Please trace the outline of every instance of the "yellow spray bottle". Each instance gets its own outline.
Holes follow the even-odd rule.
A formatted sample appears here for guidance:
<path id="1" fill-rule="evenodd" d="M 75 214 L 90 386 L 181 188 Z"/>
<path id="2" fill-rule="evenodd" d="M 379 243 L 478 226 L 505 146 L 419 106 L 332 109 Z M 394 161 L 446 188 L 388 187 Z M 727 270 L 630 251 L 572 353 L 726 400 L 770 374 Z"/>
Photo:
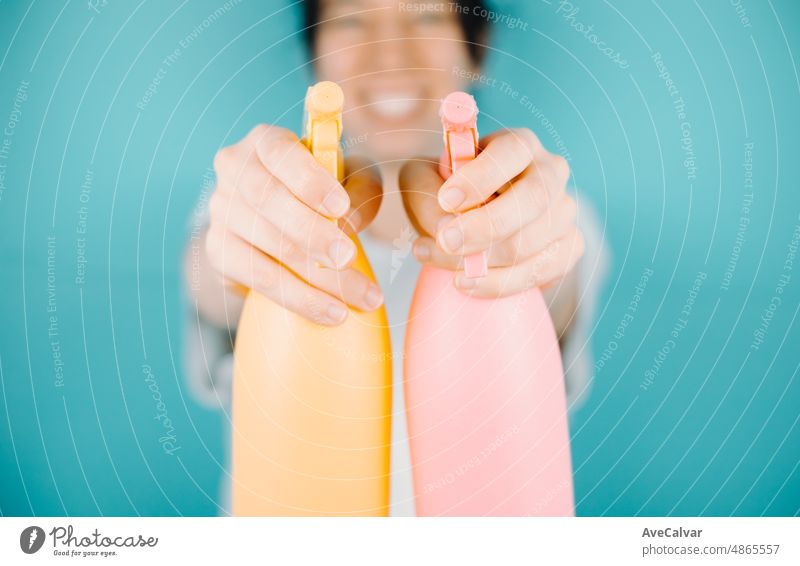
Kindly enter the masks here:
<path id="1" fill-rule="evenodd" d="M 351 308 L 345 323 L 336 327 L 321 326 L 295 314 L 251 290 L 246 299 L 236 338 L 232 412 L 233 455 L 232 470 L 233 514 L 241 516 L 330 515 L 387 515 L 389 502 L 389 465 L 391 398 L 391 349 L 385 308 L 367 313 Z M 320 164 L 340 180 L 344 177 L 341 147 L 343 93 L 337 84 L 321 81 L 307 90 L 304 142 Z M 356 236 L 351 236 L 359 251 L 353 267 L 374 280 L 370 266 Z"/>

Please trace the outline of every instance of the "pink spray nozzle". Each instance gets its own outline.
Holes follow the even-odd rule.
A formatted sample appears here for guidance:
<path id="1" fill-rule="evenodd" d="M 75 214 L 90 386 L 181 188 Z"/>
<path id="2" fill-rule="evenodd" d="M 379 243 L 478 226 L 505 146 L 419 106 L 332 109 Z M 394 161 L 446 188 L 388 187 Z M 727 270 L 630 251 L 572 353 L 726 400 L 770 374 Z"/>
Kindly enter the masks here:
<path id="1" fill-rule="evenodd" d="M 456 91 L 444 98 L 440 107 L 440 115 L 444 128 L 455 130 L 475 128 L 477 124 L 478 109 L 474 98 L 470 95 L 464 92 Z"/>
<path id="2" fill-rule="evenodd" d="M 465 92 L 457 91 L 450 94 L 443 99 L 440 108 L 440 115 L 444 131 L 445 148 L 440 161 L 439 170 L 442 177 L 446 179 L 461 166 L 475 158 L 477 153 L 476 145 L 478 140 L 477 125 L 478 108 L 475 99 Z M 464 268 L 466 277 L 477 278 L 486 276 L 488 269 L 487 253 L 483 251 L 464 258 Z"/>

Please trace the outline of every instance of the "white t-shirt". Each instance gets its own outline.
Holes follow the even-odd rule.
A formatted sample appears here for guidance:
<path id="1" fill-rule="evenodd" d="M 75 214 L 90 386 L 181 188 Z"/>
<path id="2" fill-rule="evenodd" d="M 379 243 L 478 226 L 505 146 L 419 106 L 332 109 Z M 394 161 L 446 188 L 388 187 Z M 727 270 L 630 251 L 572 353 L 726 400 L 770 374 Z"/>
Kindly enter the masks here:
<path id="1" fill-rule="evenodd" d="M 390 466 L 390 516 L 414 516 L 415 512 L 402 380 L 403 351 L 407 317 L 420 268 L 419 264 L 411 251 L 415 235 L 409 229 L 392 242 L 391 247 L 363 232 L 358 236 L 369 260 L 376 279 L 384 295 L 387 317 L 389 322 L 393 365 L 392 423 Z"/>

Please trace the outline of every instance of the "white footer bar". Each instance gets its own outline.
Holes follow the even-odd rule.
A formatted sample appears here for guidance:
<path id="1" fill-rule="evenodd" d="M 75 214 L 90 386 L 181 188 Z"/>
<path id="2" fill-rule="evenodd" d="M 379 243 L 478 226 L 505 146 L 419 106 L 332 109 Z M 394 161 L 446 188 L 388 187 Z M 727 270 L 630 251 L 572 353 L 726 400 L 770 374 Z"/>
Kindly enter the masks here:
<path id="1" fill-rule="evenodd" d="M 769 565 L 800 564 L 800 518 L 365 518 L 0 518 L 0 564 L 161 564 L 171 560 L 198 560 L 200 564 L 278 564 L 409 565 L 446 564 L 471 565 L 519 565 L 596 563 L 621 565 L 632 564 L 762 564 Z"/>

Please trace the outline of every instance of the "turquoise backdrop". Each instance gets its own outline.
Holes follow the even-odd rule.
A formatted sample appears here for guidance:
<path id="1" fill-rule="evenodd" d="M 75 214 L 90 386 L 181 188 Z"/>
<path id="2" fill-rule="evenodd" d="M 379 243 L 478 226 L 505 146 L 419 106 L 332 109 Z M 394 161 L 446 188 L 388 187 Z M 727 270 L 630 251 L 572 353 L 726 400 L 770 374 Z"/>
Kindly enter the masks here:
<path id="1" fill-rule="evenodd" d="M 800 306 L 800 111 L 800 3 L 793 1 L 719 0 L 704 2 L 554 0 L 492 3 L 497 26 L 485 75 L 497 81 L 477 88 L 484 133 L 502 124 L 532 127 L 549 148 L 570 158 L 575 188 L 597 208 L 611 259 L 590 340 L 595 362 L 591 395 L 571 419 L 577 510 L 580 515 L 796 515 L 800 510 L 800 327 L 797 317 Z M 256 122 L 272 122 L 296 129 L 301 120 L 300 101 L 311 78 L 298 35 L 298 8 L 279 1 L 4 1 L 0 2 L 0 309 L 0 512 L 4 515 L 204 515 L 220 513 L 219 485 L 225 470 L 224 416 L 194 403 L 183 378 L 181 258 L 195 206 L 216 149 L 241 137 Z"/>

